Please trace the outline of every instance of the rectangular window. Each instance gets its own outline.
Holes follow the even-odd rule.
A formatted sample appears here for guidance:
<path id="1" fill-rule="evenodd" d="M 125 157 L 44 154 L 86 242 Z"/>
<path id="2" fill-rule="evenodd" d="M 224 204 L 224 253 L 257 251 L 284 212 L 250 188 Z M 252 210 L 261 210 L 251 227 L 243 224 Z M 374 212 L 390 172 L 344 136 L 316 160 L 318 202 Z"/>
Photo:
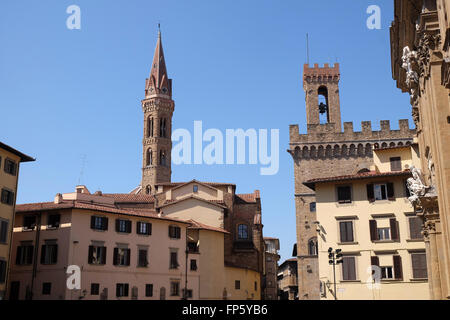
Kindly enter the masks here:
<path id="1" fill-rule="evenodd" d="M 32 215 L 28 215 L 30 216 L 24 216 L 23 221 L 23 229 L 26 230 L 34 230 L 34 229 L 36 226 L 36 216 Z"/>
<path id="2" fill-rule="evenodd" d="M 116 232 L 125 233 L 131 233 L 131 221 L 128 220 L 116 219 Z"/>
<path id="3" fill-rule="evenodd" d="M 340 242 L 344 243 L 349 242 L 354 242 L 353 231 L 353 222 L 351 221 L 343 221 L 339 223 L 340 229 Z"/>
<path id="4" fill-rule="evenodd" d="M 99 284 L 97 283 L 91 283 L 91 295 L 99 295 Z"/>
<path id="5" fill-rule="evenodd" d="M 401 163 L 401 157 L 391 157 L 390 159 L 390 163 L 391 171 L 400 171 L 402 170 Z"/>
<path id="6" fill-rule="evenodd" d="M 43 295 L 50 295 L 51 293 L 51 283 L 47 282 L 45 283 L 43 283 L 42 292 Z"/>
<path id="7" fill-rule="evenodd" d="M 411 217 L 408 219 L 409 223 L 410 235 L 410 239 L 423 239 L 422 232 L 422 219 L 418 217 Z"/>
<path id="8" fill-rule="evenodd" d="M 169 226 L 169 237 L 172 239 L 180 239 L 181 237 L 181 228 L 177 226 Z"/>
<path id="9" fill-rule="evenodd" d="M 146 284 L 145 291 L 145 296 L 148 297 L 153 297 L 153 284 Z"/>
<path id="10" fill-rule="evenodd" d="M 144 235 L 151 235 L 152 233 L 152 224 L 150 223 L 141 222 L 137 222 L 137 234 Z"/>
<path id="11" fill-rule="evenodd" d="M 7 220 L 0 220 L 0 243 L 6 243 L 8 239 L 9 224 Z"/>
<path id="12" fill-rule="evenodd" d="M 97 246 L 91 245 L 90 247 L 89 245 L 88 263 L 91 264 L 98 265 L 102 265 L 106 264 L 106 256 L 107 248 L 104 246 Z"/>
<path id="13" fill-rule="evenodd" d="M 148 258 L 147 260 L 148 254 L 148 250 L 144 249 L 139 249 L 138 252 L 138 267 L 147 267 L 148 265 Z"/>
<path id="14" fill-rule="evenodd" d="M 343 260 L 342 267 L 342 280 L 347 281 L 353 281 L 357 279 L 356 276 L 356 257 L 352 256 L 344 256 L 342 262 Z"/>
<path id="15" fill-rule="evenodd" d="M 22 245 L 17 247 L 16 261 L 16 265 L 31 265 L 33 260 L 33 258 L 34 246 L 30 243 L 22 243 Z"/>
<path id="16" fill-rule="evenodd" d="M 236 290 L 240 290 L 240 281 L 239 280 L 235 280 L 235 288 Z"/>
<path id="17" fill-rule="evenodd" d="M 390 228 L 377 228 L 377 240 L 391 240 L 391 232 Z"/>
<path id="18" fill-rule="evenodd" d="M 173 296 L 179 296 L 180 283 L 177 281 L 172 281 L 171 284 L 170 295 Z"/>
<path id="19" fill-rule="evenodd" d="M 91 229 L 95 230 L 99 230 L 104 231 L 108 230 L 108 218 L 106 217 L 95 216 L 91 216 Z"/>
<path id="20" fill-rule="evenodd" d="M 351 203 L 351 186 L 338 186 L 337 188 L 338 202 L 341 203 Z"/>
<path id="21" fill-rule="evenodd" d="M 41 256 L 41 264 L 48 265 L 55 264 L 57 263 L 58 249 L 58 245 L 52 241 L 42 245 Z"/>
<path id="22" fill-rule="evenodd" d="M 392 266 L 382 266 L 381 269 L 381 279 L 394 279 L 393 268 Z"/>
<path id="23" fill-rule="evenodd" d="M 375 200 L 386 200 L 387 198 L 387 188 L 386 184 L 375 184 L 374 187 Z"/>
<path id="24" fill-rule="evenodd" d="M 193 192 L 196 193 L 198 192 L 198 185 L 193 185 Z"/>
<path id="25" fill-rule="evenodd" d="M 129 291 L 129 284 L 125 283 L 120 283 L 116 284 L 116 296 L 119 297 L 128 297 Z"/>
<path id="26" fill-rule="evenodd" d="M 199 252 L 199 248 L 196 242 L 188 242 L 188 249 L 189 253 L 197 253 Z"/>
<path id="27" fill-rule="evenodd" d="M 59 228 L 60 224 L 60 220 L 61 216 L 60 214 L 50 214 L 48 217 L 48 223 L 47 227 L 50 228 Z"/>
<path id="28" fill-rule="evenodd" d="M 310 210 L 310 212 L 316 212 L 316 202 L 312 202 L 309 204 Z"/>
<path id="29" fill-rule="evenodd" d="M 125 248 L 114 248 L 114 265 L 119 266 L 129 266 L 130 264 L 130 251 L 132 250 Z"/>
<path id="30" fill-rule="evenodd" d="M 17 165 L 14 161 L 9 159 L 5 159 L 4 170 L 7 173 L 15 176 L 17 172 Z"/>
<path id="31" fill-rule="evenodd" d="M 190 270 L 193 271 L 197 271 L 197 261 L 194 259 L 193 258 L 190 262 Z"/>
<path id="32" fill-rule="evenodd" d="M 413 273 L 413 278 L 416 279 L 426 279 L 428 278 L 427 271 L 427 267 L 426 256 L 425 252 L 421 253 L 413 253 L 411 254 Z"/>
<path id="33" fill-rule="evenodd" d="M 0 284 L 2 284 L 6 282 L 6 261 L 4 260 L 0 260 Z"/>
<path id="34" fill-rule="evenodd" d="M 170 269 L 177 269 L 179 265 L 178 262 L 178 256 L 177 251 L 171 251 L 170 254 Z"/>
<path id="35" fill-rule="evenodd" d="M 8 205 L 13 205 L 14 203 L 14 192 L 11 191 L 6 189 L 2 189 L 1 194 L 1 203 Z"/>

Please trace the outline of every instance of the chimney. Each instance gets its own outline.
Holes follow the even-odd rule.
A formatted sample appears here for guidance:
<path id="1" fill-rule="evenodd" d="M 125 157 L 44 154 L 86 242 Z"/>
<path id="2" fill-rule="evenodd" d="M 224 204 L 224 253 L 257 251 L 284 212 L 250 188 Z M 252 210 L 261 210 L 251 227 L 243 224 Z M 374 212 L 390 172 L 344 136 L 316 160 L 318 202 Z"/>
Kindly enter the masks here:
<path id="1" fill-rule="evenodd" d="M 55 196 L 54 201 L 55 204 L 59 204 L 63 202 L 63 197 L 61 193 L 57 193 Z"/>

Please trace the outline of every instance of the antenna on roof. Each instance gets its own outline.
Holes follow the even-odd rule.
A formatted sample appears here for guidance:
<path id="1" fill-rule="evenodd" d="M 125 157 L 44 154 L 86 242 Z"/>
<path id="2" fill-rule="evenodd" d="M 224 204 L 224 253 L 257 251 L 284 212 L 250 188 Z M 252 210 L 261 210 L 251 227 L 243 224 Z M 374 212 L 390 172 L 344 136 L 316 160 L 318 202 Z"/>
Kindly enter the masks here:
<path id="1" fill-rule="evenodd" d="M 78 181 L 78 185 L 81 185 L 82 178 L 84 173 L 84 171 L 86 160 L 86 154 L 83 154 L 81 158 L 82 162 L 80 173 Z"/>
<path id="2" fill-rule="evenodd" d="M 307 56 L 307 63 L 309 66 L 310 61 L 309 56 L 309 37 L 307 32 L 306 35 L 306 40 Z"/>

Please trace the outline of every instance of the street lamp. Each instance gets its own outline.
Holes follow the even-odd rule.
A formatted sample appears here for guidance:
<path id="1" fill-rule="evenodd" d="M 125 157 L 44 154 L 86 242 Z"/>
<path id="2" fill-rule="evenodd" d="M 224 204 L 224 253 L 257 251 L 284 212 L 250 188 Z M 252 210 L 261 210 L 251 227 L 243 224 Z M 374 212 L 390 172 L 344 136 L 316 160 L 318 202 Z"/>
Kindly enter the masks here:
<path id="1" fill-rule="evenodd" d="M 328 252 L 329 264 L 333 266 L 334 286 L 334 297 L 336 301 L 337 299 L 336 281 L 336 277 L 335 266 L 338 264 L 343 263 L 343 257 L 342 250 L 340 249 L 332 250 L 334 249 L 330 247 L 328 250 Z"/>

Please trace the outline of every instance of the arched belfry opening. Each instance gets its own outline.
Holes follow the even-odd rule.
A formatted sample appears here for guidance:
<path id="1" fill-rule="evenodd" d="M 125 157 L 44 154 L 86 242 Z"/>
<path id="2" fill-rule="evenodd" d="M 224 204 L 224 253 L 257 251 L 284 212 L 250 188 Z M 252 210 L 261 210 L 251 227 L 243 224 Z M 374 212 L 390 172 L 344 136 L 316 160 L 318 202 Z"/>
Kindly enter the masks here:
<path id="1" fill-rule="evenodd" d="M 326 86 L 320 86 L 318 90 L 318 98 L 319 118 L 320 124 L 323 124 L 331 122 L 330 121 L 329 109 L 328 90 Z"/>

